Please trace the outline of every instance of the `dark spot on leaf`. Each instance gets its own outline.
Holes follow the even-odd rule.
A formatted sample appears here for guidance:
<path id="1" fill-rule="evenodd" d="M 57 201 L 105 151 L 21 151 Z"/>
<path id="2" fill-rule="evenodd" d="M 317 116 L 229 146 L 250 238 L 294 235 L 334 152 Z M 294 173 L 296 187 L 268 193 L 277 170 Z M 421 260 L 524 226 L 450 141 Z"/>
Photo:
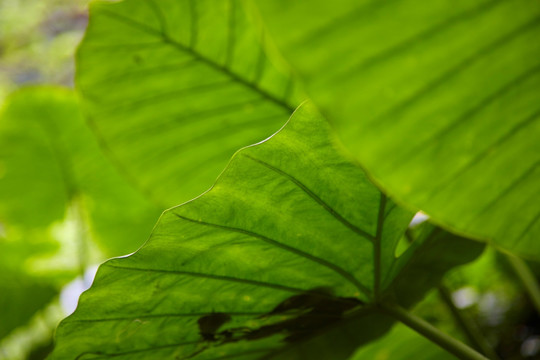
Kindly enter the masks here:
<path id="1" fill-rule="evenodd" d="M 345 312 L 352 309 L 361 306 L 362 302 L 355 298 L 334 297 L 328 289 L 317 288 L 298 295 L 295 295 L 286 299 L 279 304 L 269 313 L 265 316 L 273 316 L 287 314 L 294 314 L 297 316 L 269 325 L 263 326 L 250 332 L 243 337 L 247 340 L 254 340 L 282 333 L 287 336 L 283 339 L 288 342 L 293 342 L 301 340 L 310 336 L 324 328 L 342 319 Z"/>
<path id="2" fill-rule="evenodd" d="M 302 294 L 292 296 L 286 299 L 279 304 L 269 313 L 262 317 L 286 313 L 292 310 L 304 310 L 312 308 L 317 306 L 321 301 L 321 297 L 328 297 L 332 296 L 331 291 L 325 288 L 315 288 L 317 289 L 310 290 Z"/>
<path id="3" fill-rule="evenodd" d="M 316 288 L 297 295 L 292 296 L 284 300 L 268 313 L 258 317 L 258 319 L 270 319 L 277 316 L 284 319 L 271 324 L 253 328 L 243 327 L 226 329 L 218 332 L 219 328 L 231 319 L 230 315 L 223 313 L 217 313 L 203 316 L 198 320 L 200 333 L 204 340 L 216 342 L 223 344 L 245 340 L 252 341 L 280 334 L 284 335 L 284 342 L 294 342 L 302 340 L 311 336 L 330 325 L 342 319 L 347 311 L 360 307 L 363 303 L 355 298 L 336 297 L 326 288 Z"/>
<path id="4" fill-rule="evenodd" d="M 213 313 L 203 316 L 198 319 L 199 332 L 204 340 L 212 341 L 217 340 L 215 336 L 220 327 L 226 323 L 231 320 L 231 316 L 227 314 L 223 313 Z"/>

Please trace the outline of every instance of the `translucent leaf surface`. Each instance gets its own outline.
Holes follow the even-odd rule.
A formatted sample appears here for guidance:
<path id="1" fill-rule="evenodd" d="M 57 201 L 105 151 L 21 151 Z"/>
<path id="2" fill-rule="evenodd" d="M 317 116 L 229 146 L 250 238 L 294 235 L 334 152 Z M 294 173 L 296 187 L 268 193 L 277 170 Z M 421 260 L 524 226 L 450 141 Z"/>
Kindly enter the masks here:
<path id="1" fill-rule="evenodd" d="M 540 108 L 540 3 L 526 0 L 431 1 L 423 4 L 413 0 L 385 1 L 350 0 L 324 1 L 274 1 L 256 0 L 260 13 L 282 53 L 305 82 L 307 91 L 326 116 L 335 124 L 345 144 L 379 184 L 400 203 L 427 212 L 434 221 L 454 231 L 490 241 L 497 246 L 527 257 L 540 257 L 540 215 L 538 207 L 540 196 L 539 166 Z"/>
<path id="2" fill-rule="evenodd" d="M 112 259 L 100 267 L 94 285 L 83 296 L 76 312 L 60 324 L 57 334 L 57 346 L 53 359 L 113 358 L 118 359 L 212 359 L 216 358 L 345 359 L 361 344 L 379 336 L 389 329 L 392 319 L 377 313 L 372 306 L 376 298 L 397 297 L 391 286 L 399 283 L 399 275 L 425 269 L 418 279 L 424 284 L 426 277 L 435 282 L 448 268 L 473 259 L 482 248 L 477 242 L 463 240 L 465 246 L 449 251 L 454 258 L 445 266 L 432 266 L 442 261 L 431 255 L 431 266 L 416 253 L 435 254 L 442 241 L 417 240 L 398 258 L 394 252 L 412 216 L 384 196 L 369 181 L 360 168 L 341 155 L 329 134 L 329 126 L 308 103 L 297 110 L 285 128 L 265 142 L 238 151 L 211 190 L 196 199 L 167 211 L 163 214 L 150 239 L 138 252 L 126 258 Z"/>
<path id="3" fill-rule="evenodd" d="M 240 0 L 217 1 L 207 0 L 127 0 L 116 3 L 92 3 L 90 11 L 90 21 L 86 35 L 79 49 L 77 61 L 77 87 L 81 94 L 86 113 L 109 155 L 123 169 L 126 176 L 152 197 L 156 203 L 169 207 L 193 198 L 209 188 L 234 152 L 241 147 L 263 140 L 279 129 L 286 121 L 298 103 L 295 98 L 298 91 L 291 78 L 282 74 L 272 65 L 259 42 L 261 35 L 247 19 Z"/>

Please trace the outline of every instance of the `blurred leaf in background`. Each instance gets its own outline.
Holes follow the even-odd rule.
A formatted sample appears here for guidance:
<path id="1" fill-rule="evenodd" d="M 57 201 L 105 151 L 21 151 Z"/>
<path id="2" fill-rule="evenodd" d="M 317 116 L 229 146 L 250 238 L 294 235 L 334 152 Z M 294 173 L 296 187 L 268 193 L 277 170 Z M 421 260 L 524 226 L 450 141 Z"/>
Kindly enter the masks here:
<path id="1" fill-rule="evenodd" d="M 44 228 L 65 218 L 69 209 L 73 209 L 73 221 L 79 221 L 90 237 L 98 242 L 101 252 L 108 256 L 124 255 L 135 250 L 146 238 L 159 212 L 146 198 L 126 182 L 104 156 L 90 130 L 86 125 L 80 113 L 77 101 L 73 92 L 67 89 L 50 87 L 20 89 L 9 97 L 0 118 L 0 138 L 3 145 L 0 154 L 4 173 L 0 181 L 0 216 L 8 234 L 11 226 L 26 229 Z"/>
<path id="2" fill-rule="evenodd" d="M 60 293 L 65 291 L 65 285 L 88 268 L 112 256 L 124 255 L 137 249 L 147 238 L 162 209 L 151 202 L 129 184 L 102 153 L 95 138 L 82 117 L 76 97 L 72 90 L 57 86 L 26 87 L 32 84 L 54 84 L 72 86 L 75 49 L 85 29 L 87 20 L 86 1 L 56 1 L 2 0 L 0 6 L 0 281 L 0 359 L 25 358 L 35 345 L 40 346 L 50 341 L 55 324 L 69 309 L 57 307 Z M 44 316 L 49 316 L 49 325 L 44 326 Z M 47 311 L 52 306 L 57 310 Z"/>
<path id="3" fill-rule="evenodd" d="M 104 156 L 90 130 L 83 120 L 74 94 L 71 90 L 55 87 L 36 87 L 22 89 L 9 96 L 0 115 L 0 162 L 2 169 L 0 180 L 0 221 L 4 229 L 3 254 L 9 261 L 2 262 L 3 267 L 9 266 L 10 272 L 2 272 L 10 282 L 4 281 L 6 288 L 0 289 L 0 293 L 10 294 L 10 303 L 19 307 L 7 306 L 0 309 L 15 318 L 9 330 L 26 322 L 29 318 L 17 310 L 23 305 L 15 296 L 13 273 L 41 278 L 42 282 L 20 281 L 18 289 L 23 297 L 35 305 L 24 307 L 28 314 L 46 303 L 68 281 L 91 265 L 96 264 L 112 256 L 123 255 L 134 251 L 146 240 L 161 210 L 150 202 L 122 178 Z M 44 291 L 43 286 L 49 286 L 50 290 Z"/>

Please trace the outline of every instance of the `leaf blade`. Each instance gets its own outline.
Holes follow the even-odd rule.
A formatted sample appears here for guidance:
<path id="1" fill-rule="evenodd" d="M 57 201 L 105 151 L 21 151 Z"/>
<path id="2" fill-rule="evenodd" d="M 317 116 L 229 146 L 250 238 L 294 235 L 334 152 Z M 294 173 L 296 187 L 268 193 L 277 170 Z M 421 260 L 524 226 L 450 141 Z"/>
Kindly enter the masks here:
<path id="1" fill-rule="evenodd" d="M 298 4 L 286 11 L 279 10 L 285 4 L 255 1 L 280 49 L 306 83 L 306 89 L 315 102 L 335 125 L 348 148 L 369 172 L 373 179 L 400 203 L 427 212 L 435 222 L 452 231 L 485 240 L 502 249 L 527 257 L 537 257 L 539 252 L 534 238 L 538 237 L 538 212 L 528 199 L 538 197 L 538 163 L 540 156 L 536 144 L 539 128 L 538 87 L 540 79 L 539 46 L 530 46 L 540 31 L 540 8 L 525 1 L 478 1 L 449 5 L 443 1 L 431 2 L 428 7 L 421 7 L 411 1 L 394 1 L 383 4 L 343 0 L 331 5 L 322 2 Z M 301 16 L 303 21 L 295 24 L 295 31 L 287 32 L 285 28 Z"/>
<path id="2" fill-rule="evenodd" d="M 78 52 L 77 87 L 82 94 L 86 112 L 109 155 L 135 184 L 146 191 L 156 203 L 169 207 L 192 198 L 208 189 L 230 157 L 238 148 L 261 140 L 273 133 L 284 123 L 298 103 L 298 90 L 288 91 L 287 87 L 295 87 L 293 79 L 283 74 L 272 65 L 259 42 L 259 34 L 248 21 L 240 1 L 234 0 L 217 3 L 209 1 L 172 1 L 162 2 L 130 0 L 114 4 L 96 3 L 91 6 L 90 26 Z"/>
<path id="3" fill-rule="evenodd" d="M 329 126 L 309 103 L 299 108 L 285 127 L 265 142 L 239 150 L 210 191 L 197 198 L 167 211 L 163 214 L 150 239 L 139 251 L 129 257 L 111 260 L 101 266 L 91 290 L 84 294 L 75 313 L 64 321 L 58 330 L 58 345 L 52 359 L 79 355 L 144 359 L 157 356 L 202 359 L 218 357 L 267 358 L 322 358 L 330 351 L 340 358 L 346 358 L 361 344 L 381 335 L 390 328 L 392 320 L 374 313 L 370 305 L 374 300 L 374 240 L 378 239 L 381 246 L 380 275 L 392 281 L 391 265 L 400 259 L 394 256 L 395 248 L 412 217 L 411 213 L 396 206 L 390 200 L 381 202 L 381 193 L 369 181 L 361 169 L 342 155 L 332 137 Z M 339 354 L 326 346 L 338 339 L 343 343 Z M 427 274 L 437 280 L 446 269 Z M 381 283 L 381 292 L 387 292 L 389 282 Z"/>

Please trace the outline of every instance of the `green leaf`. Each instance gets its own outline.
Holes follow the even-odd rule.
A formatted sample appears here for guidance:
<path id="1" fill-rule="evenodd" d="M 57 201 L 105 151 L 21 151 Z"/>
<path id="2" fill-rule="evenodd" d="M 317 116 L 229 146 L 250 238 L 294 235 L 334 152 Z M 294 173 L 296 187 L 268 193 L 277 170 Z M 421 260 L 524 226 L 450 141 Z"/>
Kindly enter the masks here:
<path id="1" fill-rule="evenodd" d="M 202 359 L 225 357 L 244 359 L 260 358 L 301 359 L 345 359 L 361 344 L 379 336 L 389 329 L 392 319 L 377 313 L 372 306 L 376 299 L 392 295 L 391 285 L 402 271 L 417 269 L 414 256 L 426 242 L 416 241 L 399 257 L 395 257 L 395 250 L 413 214 L 398 207 L 371 184 L 361 169 L 342 155 L 330 134 L 329 126 L 309 103 L 297 110 L 285 128 L 263 143 L 243 149 L 236 154 L 210 191 L 191 201 L 167 211 L 163 214 L 150 239 L 138 252 L 126 258 L 113 259 L 101 266 L 91 289 L 83 295 L 75 313 L 62 322 L 57 332 L 57 346 L 52 359 L 88 358 L 143 359 L 157 358 Z M 467 260 L 469 248 L 452 249 L 450 253 L 461 252 L 462 256 L 447 268 Z M 444 271 L 441 266 L 421 275 L 438 280 Z"/>
<path id="2" fill-rule="evenodd" d="M 298 104 L 298 90 L 290 77 L 284 75 L 273 66 L 259 42 L 260 33 L 251 24 L 245 14 L 240 0 L 217 1 L 205 0 L 128 0 L 116 3 L 93 3 L 90 8 L 90 21 L 86 35 L 78 51 L 76 83 L 81 94 L 85 111 L 108 154 L 132 181 L 149 195 L 156 203 L 169 207 L 193 198 L 209 188 L 234 152 L 239 148 L 263 140 L 281 127 Z"/>
<path id="3" fill-rule="evenodd" d="M 412 359 L 419 360 L 454 360 L 457 358 L 448 353 L 404 325 L 400 324 L 395 326 L 389 333 L 382 338 L 358 350 L 349 360 L 381 359 L 396 360 L 408 360 Z"/>
<path id="4" fill-rule="evenodd" d="M 392 285 L 392 292 L 395 300 L 404 307 L 410 307 L 422 299 L 425 293 L 440 284 L 440 277 L 433 274 L 443 274 L 453 267 L 471 262 L 482 254 L 485 246 L 478 242 L 457 236 L 426 222 L 408 230 L 406 236 L 415 243 L 421 243 L 420 247 L 415 251 L 414 256 L 395 278 Z"/>
<path id="5" fill-rule="evenodd" d="M 400 203 L 425 212 L 436 222 L 453 231 L 490 241 L 496 246 L 526 257 L 540 257 L 540 214 L 538 210 L 539 181 L 540 93 L 540 3 L 527 0 L 498 1 L 494 0 L 456 1 L 436 0 L 421 4 L 414 0 L 378 1 L 339 0 L 335 1 L 273 1 L 255 0 L 272 36 L 285 57 L 305 82 L 307 92 L 336 127 L 346 146 L 369 172 L 371 177 Z"/>
<path id="6" fill-rule="evenodd" d="M 68 208 L 77 209 L 79 226 L 83 228 L 89 227 L 91 237 L 99 243 L 102 250 L 109 255 L 120 255 L 136 250 L 149 234 L 153 223 L 158 216 L 158 210 L 139 193 L 126 183 L 102 154 L 96 141 L 82 118 L 74 93 L 70 90 L 54 87 L 41 87 L 22 89 L 9 97 L 0 116 L 0 221 L 6 228 L 9 239 L 11 229 L 26 232 L 30 229 L 47 229 L 52 225 L 65 219 Z"/>

